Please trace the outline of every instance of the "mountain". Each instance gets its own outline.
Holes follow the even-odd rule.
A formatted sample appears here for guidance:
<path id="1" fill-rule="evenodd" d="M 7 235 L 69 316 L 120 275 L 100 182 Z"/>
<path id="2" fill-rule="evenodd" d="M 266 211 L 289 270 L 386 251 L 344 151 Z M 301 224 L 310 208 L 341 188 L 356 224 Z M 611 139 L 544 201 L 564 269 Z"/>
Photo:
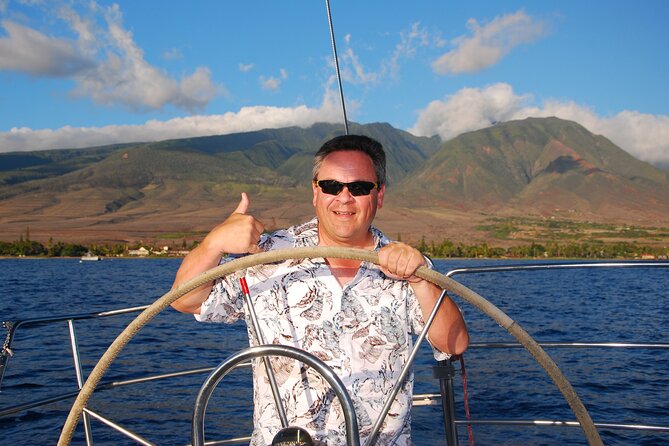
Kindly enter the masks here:
<path id="1" fill-rule="evenodd" d="M 419 195 L 428 206 L 446 206 L 469 211 L 481 211 L 504 214 L 526 214 L 551 215 L 565 212 L 585 218 L 622 218 L 628 213 L 663 216 L 669 214 L 669 194 L 667 173 L 634 158 L 602 136 L 594 135 L 577 123 L 556 118 L 530 118 L 520 121 L 512 121 L 481 130 L 463 134 L 446 143 L 421 166 L 399 184 L 406 204 Z"/>
<path id="2" fill-rule="evenodd" d="M 341 125 L 317 124 L 308 129 L 290 128 L 225 135 L 162 141 L 154 143 L 127 144 L 84 149 L 5 153 L 0 155 L 0 199 L 34 190 L 44 189 L 65 191 L 86 186 L 91 188 L 138 189 L 167 181 L 230 182 L 270 185 L 309 185 L 313 155 L 323 142 L 341 133 Z M 394 180 L 401 180 L 438 149 L 438 138 L 418 138 L 384 124 L 371 124 L 364 126 L 352 124 L 351 131 L 366 134 L 380 141 L 386 149 L 388 160 L 388 177 Z"/>
<path id="3" fill-rule="evenodd" d="M 129 237 L 148 237 L 167 232 L 191 232 L 205 231 L 222 220 L 236 205 L 241 191 L 248 191 L 252 198 L 252 209 L 268 220 L 270 228 L 289 224 L 314 214 L 309 196 L 313 154 L 324 141 L 342 133 L 342 125 L 318 124 L 308 129 L 290 128 L 214 136 L 71 150 L 61 150 L 0 154 L 0 240 L 15 238 L 29 225 L 32 236 L 47 233 L 55 239 L 74 234 L 79 239 L 125 240 Z M 439 148 L 438 138 L 419 138 L 385 124 L 350 125 L 351 133 L 363 133 L 378 139 L 387 149 L 388 177 L 400 181 Z"/>
<path id="4" fill-rule="evenodd" d="M 90 241 L 122 241 L 163 237 L 196 238 L 224 219 L 235 207 L 243 190 L 251 196 L 251 211 L 270 229 L 286 226 L 313 216 L 309 187 L 313 154 L 324 141 L 343 132 L 342 125 L 317 124 L 307 129 L 295 127 L 234 134 L 90 148 L 0 154 L 0 240 L 14 240 L 28 228 L 33 238 Z M 422 236 L 453 237 L 454 233 L 471 241 L 483 237 L 475 227 L 490 216 L 554 216 L 593 221 L 640 222 L 669 222 L 669 184 L 667 173 L 634 158 L 602 136 L 593 135 L 579 124 L 554 118 L 535 118 L 505 123 L 461 135 L 443 144 L 438 138 L 417 137 L 386 124 L 350 125 L 350 132 L 369 135 L 385 145 L 388 161 L 388 194 L 376 223 L 391 236 L 401 235 L 404 240 L 416 240 Z"/>

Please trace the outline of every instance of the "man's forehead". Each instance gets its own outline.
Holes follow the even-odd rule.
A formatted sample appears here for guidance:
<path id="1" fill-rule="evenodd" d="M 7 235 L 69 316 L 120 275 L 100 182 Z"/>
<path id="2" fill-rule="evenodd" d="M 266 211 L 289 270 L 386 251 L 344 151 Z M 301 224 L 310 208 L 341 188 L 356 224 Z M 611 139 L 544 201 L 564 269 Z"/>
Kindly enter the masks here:
<path id="1" fill-rule="evenodd" d="M 334 174 L 349 177 L 353 176 L 353 179 L 371 179 L 375 180 L 376 176 L 373 164 L 370 158 L 363 153 L 357 152 L 341 152 L 340 155 L 329 158 L 332 154 L 325 158 L 318 175 L 323 180 L 323 174 L 329 175 Z"/>
<path id="2" fill-rule="evenodd" d="M 343 151 L 337 151 L 329 153 L 323 160 L 323 164 L 360 164 L 365 164 L 373 167 L 373 162 L 370 156 L 362 151 L 352 150 L 345 150 Z"/>

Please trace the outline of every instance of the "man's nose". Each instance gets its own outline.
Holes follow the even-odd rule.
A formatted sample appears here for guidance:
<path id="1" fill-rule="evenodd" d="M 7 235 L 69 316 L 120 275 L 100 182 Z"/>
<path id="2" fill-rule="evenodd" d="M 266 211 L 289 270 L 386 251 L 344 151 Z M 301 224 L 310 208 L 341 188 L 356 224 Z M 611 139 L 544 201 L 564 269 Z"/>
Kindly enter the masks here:
<path id="1" fill-rule="evenodd" d="M 337 196 L 337 198 L 341 201 L 346 202 L 353 201 L 354 199 L 348 188 L 345 184 L 342 190 Z"/>

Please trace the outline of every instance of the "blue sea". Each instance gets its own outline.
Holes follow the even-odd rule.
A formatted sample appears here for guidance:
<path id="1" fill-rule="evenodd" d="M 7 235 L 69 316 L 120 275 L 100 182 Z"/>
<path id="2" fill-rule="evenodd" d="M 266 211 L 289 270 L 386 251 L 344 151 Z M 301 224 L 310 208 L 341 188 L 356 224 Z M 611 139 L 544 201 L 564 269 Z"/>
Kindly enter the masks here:
<path id="1" fill-rule="evenodd" d="M 602 342 L 669 343 L 669 269 L 616 269 L 562 270 L 462 275 L 454 277 L 505 311 L 539 342 Z M 180 259 L 113 259 L 81 263 L 75 259 L 4 259 L 0 261 L 0 320 L 11 321 L 58 315 L 86 313 L 149 304 L 169 290 Z M 546 347 L 585 404 L 595 422 L 669 426 L 669 350 L 627 349 L 566 349 Z M 512 419 L 572 420 L 576 419 L 553 382 L 523 348 L 471 349 L 464 355 L 470 413 L 473 419 Z M 243 325 L 204 324 L 168 308 L 141 330 L 110 367 L 102 381 L 113 381 L 216 365 L 247 344 Z M 206 375 L 200 374 L 177 379 L 96 391 L 89 404 L 91 408 L 154 443 L 162 445 L 190 444 L 190 425 L 194 399 Z M 66 323 L 18 329 L 0 394 L 0 409 L 77 389 Z M 242 369 L 229 374 L 217 389 L 207 411 L 205 429 L 207 441 L 250 434 L 250 370 Z M 0 418 L 3 445 L 55 444 L 73 399 Z M 480 445 L 578 445 L 587 443 L 579 427 L 536 427 L 473 425 L 473 442 Z M 75 323 L 84 372 L 88 374 L 111 342 L 133 318 L 133 314 Z M 415 445 L 445 444 L 440 405 L 413 408 L 413 430 Z M 512 342 L 514 338 L 474 307 L 456 298 L 466 315 L 473 343 Z M 606 445 L 669 445 L 669 432 L 641 432 L 599 429 Z M 416 363 L 416 393 L 438 393 L 438 383 L 432 376 L 433 359 L 425 345 Z M 91 421 L 95 444 L 109 445 L 135 444 L 96 420 Z M 442 273 L 454 268 L 514 263 L 507 261 L 439 260 L 435 264 Z M 458 419 L 465 418 L 460 364 L 456 364 L 456 410 Z M 460 445 L 470 444 L 466 427 L 459 426 Z M 85 444 L 81 421 L 72 444 Z"/>

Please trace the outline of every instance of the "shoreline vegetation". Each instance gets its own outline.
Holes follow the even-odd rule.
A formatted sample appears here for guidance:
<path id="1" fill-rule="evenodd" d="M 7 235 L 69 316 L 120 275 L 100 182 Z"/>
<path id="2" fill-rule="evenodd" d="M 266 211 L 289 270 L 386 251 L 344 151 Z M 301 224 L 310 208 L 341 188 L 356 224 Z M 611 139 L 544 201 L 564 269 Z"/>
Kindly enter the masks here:
<path id="1" fill-rule="evenodd" d="M 511 258 L 556 259 L 562 258 L 575 259 L 606 260 L 610 259 L 665 260 L 669 259 L 669 248 L 641 244 L 634 241 L 605 242 L 599 241 L 576 242 L 572 241 L 558 242 L 553 240 L 506 247 L 491 246 L 486 243 L 468 245 L 447 240 L 439 242 L 426 242 L 424 236 L 419 243 L 414 245 L 422 253 L 433 258 Z M 50 240 L 45 244 L 30 239 L 28 235 L 12 242 L 0 241 L 0 257 L 11 258 L 78 258 L 89 255 L 111 258 L 162 257 L 183 257 L 192 249 L 197 246 L 198 241 L 187 245 L 185 238 L 178 246 L 138 242 L 131 244 L 92 244 L 88 245 Z"/>

